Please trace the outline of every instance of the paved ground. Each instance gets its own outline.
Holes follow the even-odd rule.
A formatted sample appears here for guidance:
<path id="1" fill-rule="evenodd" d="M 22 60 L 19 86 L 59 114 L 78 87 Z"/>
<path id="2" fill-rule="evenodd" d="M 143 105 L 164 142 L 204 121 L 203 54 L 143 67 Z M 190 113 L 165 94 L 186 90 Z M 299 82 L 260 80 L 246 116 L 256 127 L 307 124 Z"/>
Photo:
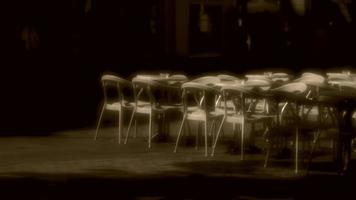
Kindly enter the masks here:
<path id="1" fill-rule="evenodd" d="M 294 174 L 292 158 L 280 160 L 274 159 L 269 168 L 263 168 L 263 154 L 248 154 L 245 161 L 240 161 L 239 155 L 226 153 L 226 146 L 223 141 L 214 157 L 203 157 L 203 148 L 197 150 L 192 146 L 181 146 L 178 153 L 173 153 L 173 142 L 156 142 L 155 140 L 152 150 L 148 151 L 142 132 L 137 139 L 130 139 L 128 145 L 117 144 L 113 137 L 114 130 L 105 128 L 97 142 L 93 141 L 93 130 L 82 130 L 54 133 L 50 136 L 36 137 L 6 137 L 0 138 L 0 183 L 4 196 L 8 195 L 10 199 L 18 198 L 49 199 L 80 198 L 95 199 L 116 197 L 120 199 L 269 199 L 304 199 L 308 197 L 339 197 L 340 195 L 353 194 L 348 188 L 354 181 L 353 171 L 349 176 L 338 176 L 331 161 L 331 156 L 327 153 L 316 158 L 311 168 L 311 172 L 308 176 L 303 169 L 299 175 Z M 339 191 L 337 187 L 344 187 Z M 140 131 L 144 127 L 139 127 Z"/>

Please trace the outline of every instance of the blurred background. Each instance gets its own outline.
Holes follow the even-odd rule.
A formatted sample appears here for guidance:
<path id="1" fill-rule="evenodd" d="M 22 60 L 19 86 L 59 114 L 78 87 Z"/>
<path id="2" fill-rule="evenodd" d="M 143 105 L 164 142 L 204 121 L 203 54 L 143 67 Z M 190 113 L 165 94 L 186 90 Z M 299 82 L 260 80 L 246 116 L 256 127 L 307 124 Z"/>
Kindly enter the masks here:
<path id="1" fill-rule="evenodd" d="M 1 47 L 2 51 L 1 66 L 0 135 L 41 135 L 62 130 L 94 127 L 102 96 L 99 79 L 102 74 L 109 71 L 129 79 L 135 74 L 141 72 L 178 72 L 193 76 L 206 72 L 245 73 L 252 70 L 260 70 L 283 69 L 296 74 L 304 70 L 322 70 L 352 68 L 355 64 L 355 18 L 356 2 L 352 0 L 119 0 L 64 0 L 58 1 L 36 0 L 7 0 L 2 3 L 2 17 L 4 22 L 1 26 Z"/>

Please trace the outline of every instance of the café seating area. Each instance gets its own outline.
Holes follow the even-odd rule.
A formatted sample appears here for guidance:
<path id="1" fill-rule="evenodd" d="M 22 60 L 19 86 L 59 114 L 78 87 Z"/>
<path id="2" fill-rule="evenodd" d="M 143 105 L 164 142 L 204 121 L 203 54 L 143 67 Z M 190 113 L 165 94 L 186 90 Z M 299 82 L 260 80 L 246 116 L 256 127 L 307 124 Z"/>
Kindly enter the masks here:
<path id="1" fill-rule="evenodd" d="M 224 141 L 229 140 L 238 151 L 240 160 L 246 160 L 250 151 L 245 149 L 252 147 L 261 151 L 256 151 L 264 155 L 264 168 L 273 165 L 272 154 L 288 151 L 292 152 L 289 158 L 293 160 L 294 172 L 298 174 L 301 169 L 308 171 L 317 150 L 321 148 L 321 140 L 327 138 L 326 142 L 333 159 L 329 162 L 335 162 L 339 173 L 345 173 L 348 169 L 351 158 L 354 134 L 353 129 L 354 112 L 356 96 L 356 76 L 349 71 L 322 73 L 305 72 L 297 76 L 293 74 L 278 72 L 264 72 L 252 74 L 211 74 L 192 77 L 182 74 L 159 73 L 155 74 L 136 74 L 132 81 L 111 73 L 106 73 L 100 78 L 103 90 L 103 102 L 98 119 L 94 140 L 98 140 L 103 124 L 103 116 L 109 111 L 118 112 L 117 142 L 122 146 L 137 138 L 137 117 L 143 118 L 147 128 L 145 137 L 148 150 L 155 147 L 151 143 L 163 141 L 154 141 L 155 137 L 171 138 L 175 141 L 172 145 L 172 154 L 180 154 L 179 150 L 187 147 L 183 141 L 193 137 L 197 149 L 202 142 L 204 149 L 202 157 L 219 156 L 215 151 L 216 147 L 226 145 Z M 264 145 L 255 144 L 254 139 L 257 135 L 263 138 Z M 178 129 L 169 129 L 171 123 L 178 123 Z M 226 133 L 226 126 L 232 126 L 230 133 Z M 329 130 L 334 130 L 331 135 Z"/>

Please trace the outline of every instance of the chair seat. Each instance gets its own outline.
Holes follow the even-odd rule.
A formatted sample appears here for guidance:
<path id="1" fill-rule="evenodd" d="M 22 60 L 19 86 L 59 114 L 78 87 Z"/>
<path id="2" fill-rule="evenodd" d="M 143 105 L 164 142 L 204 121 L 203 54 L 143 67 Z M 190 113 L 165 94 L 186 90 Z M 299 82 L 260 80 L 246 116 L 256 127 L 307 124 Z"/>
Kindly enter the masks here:
<path id="1" fill-rule="evenodd" d="M 231 101 L 226 101 L 226 107 L 230 109 L 233 109 L 235 106 L 233 102 Z M 222 110 L 225 106 L 225 102 L 223 101 L 221 101 L 218 106 L 219 109 L 220 107 Z"/>
<path id="2" fill-rule="evenodd" d="M 115 103 L 110 103 L 106 104 L 106 109 L 109 110 L 120 111 L 121 109 L 121 103 L 119 102 L 113 102 Z"/>
<path id="3" fill-rule="evenodd" d="M 319 114 L 318 108 L 314 106 L 314 107 L 307 109 L 305 109 L 304 113 L 306 113 L 306 110 L 308 110 L 308 116 L 306 117 L 309 117 L 316 118 Z"/>
<path id="4" fill-rule="evenodd" d="M 242 115 L 236 114 L 232 114 L 234 115 L 228 115 L 226 118 L 226 122 L 231 123 L 236 123 L 241 124 L 242 122 Z"/>
<path id="5" fill-rule="evenodd" d="M 156 112 L 166 112 L 175 110 L 179 110 L 181 109 L 181 105 L 177 104 L 178 105 L 162 105 L 158 107 L 151 108 L 151 104 L 147 102 L 141 102 L 143 101 L 139 102 L 138 102 L 136 110 L 137 113 L 145 114 L 149 114 L 151 111 L 151 109 L 155 111 Z M 134 102 L 133 105 L 135 106 Z"/>
<path id="6" fill-rule="evenodd" d="M 107 110 L 120 111 L 124 108 L 125 109 L 133 109 L 134 105 L 133 107 L 132 102 L 124 102 L 124 103 L 122 106 L 120 102 L 112 102 L 114 103 L 110 103 L 106 104 L 106 108 Z"/>
<path id="7" fill-rule="evenodd" d="M 236 111 L 230 108 L 231 109 L 227 109 L 226 112 L 227 115 L 231 115 L 236 114 Z M 216 110 L 214 111 L 219 112 L 225 114 L 225 109 L 223 108 L 216 108 Z"/>
<path id="8" fill-rule="evenodd" d="M 206 116 L 206 112 L 203 110 L 198 108 L 192 111 L 188 111 L 187 118 L 188 120 L 203 121 L 205 120 Z M 207 118 L 209 119 L 223 117 L 224 113 L 220 111 L 216 110 L 217 111 L 208 112 Z"/>
<path id="9" fill-rule="evenodd" d="M 136 111 L 136 113 L 147 114 L 149 114 L 151 111 L 151 105 L 148 104 L 148 105 L 137 106 Z"/>
<path id="10" fill-rule="evenodd" d="M 256 105 L 254 109 L 254 112 L 259 112 L 260 113 L 261 112 L 265 112 L 266 108 L 265 110 L 265 103 L 261 101 L 259 101 Z"/>
<path id="11" fill-rule="evenodd" d="M 250 122 L 252 121 L 254 122 L 258 122 L 262 121 L 269 120 L 276 118 L 276 115 L 264 114 L 260 113 L 262 114 L 253 114 L 249 116 L 246 117 L 246 120 Z"/>
<path id="12" fill-rule="evenodd" d="M 200 109 L 199 108 L 198 106 L 188 106 L 187 109 L 188 112 L 192 112 Z"/>
<path id="13" fill-rule="evenodd" d="M 182 109 L 182 105 L 178 104 L 174 105 L 161 105 L 158 107 L 154 107 L 154 110 L 157 112 L 163 112 L 176 111 L 180 111 Z"/>
<path id="14" fill-rule="evenodd" d="M 249 115 L 245 117 L 245 122 L 250 123 L 254 123 L 263 121 L 268 120 L 270 120 L 276 117 L 275 115 L 257 114 L 252 114 L 254 115 Z M 242 115 L 238 114 L 234 114 L 232 115 L 228 115 L 226 119 L 226 122 L 231 123 L 242 123 Z"/>

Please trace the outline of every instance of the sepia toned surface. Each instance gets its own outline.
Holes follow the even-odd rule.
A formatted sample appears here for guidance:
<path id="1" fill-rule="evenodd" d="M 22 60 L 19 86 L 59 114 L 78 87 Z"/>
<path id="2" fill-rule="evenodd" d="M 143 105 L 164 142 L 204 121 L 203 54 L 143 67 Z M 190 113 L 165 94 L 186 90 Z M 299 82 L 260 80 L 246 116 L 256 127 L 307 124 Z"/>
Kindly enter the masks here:
<path id="1" fill-rule="evenodd" d="M 244 161 L 239 160 L 239 155 L 228 153 L 226 144 L 219 145 L 214 157 L 203 157 L 203 147 L 196 151 L 193 146 L 182 146 L 178 153 L 173 153 L 173 143 L 154 142 L 152 150 L 147 149 L 146 144 L 145 133 L 139 131 L 138 138 L 133 138 L 125 145 L 118 145 L 113 136 L 115 129 L 103 129 L 100 137 L 95 143 L 92 139 L 94 130 L 83 130 L 60 132 L 44 137 L 8 137 L 0 139 L 1 150 L 0 183 L 3 189 L 3 196 L 8 198 L 53 199 L 72 199 L 85 197 L 87 199 L 105 198 L 144 199 L 236 199 L 298 199 L 321 198 L 332 199 L 341 197 L 347 199 L 352 193 L 352 186 L 354 182 L 354 162 L 349 177 L 339 177 L 335 171 L 335 167 L 331 162 L 332 158 L 329 153 L 320 154 L 315 158 L 308 174 L 303 170 L 297 175 L 292 169 L 293 163 L 288 158 L 273 160 L 268 168 L 263 168 L 263 154 L 249 154 Z M 181 192 L 178 188 L 185 188 Z"/>

